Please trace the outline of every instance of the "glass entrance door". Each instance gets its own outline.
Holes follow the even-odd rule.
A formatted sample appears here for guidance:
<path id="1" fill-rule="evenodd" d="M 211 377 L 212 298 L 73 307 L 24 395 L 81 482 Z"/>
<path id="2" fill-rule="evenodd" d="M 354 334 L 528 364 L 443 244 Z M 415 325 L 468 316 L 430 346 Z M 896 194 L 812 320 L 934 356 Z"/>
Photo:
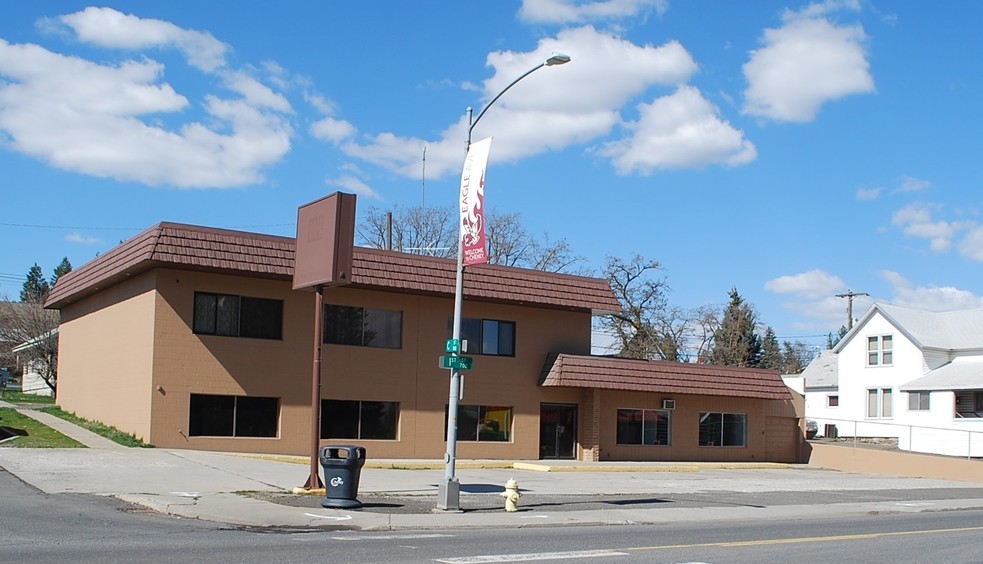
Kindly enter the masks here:
<path id="1" fill-rule="evenodd" d="M 542 459 L 574 459 L 576 455 L 577 433 L 577 405 L 553 404 L 541 404 L 541 427 L 540 450 Z"/>

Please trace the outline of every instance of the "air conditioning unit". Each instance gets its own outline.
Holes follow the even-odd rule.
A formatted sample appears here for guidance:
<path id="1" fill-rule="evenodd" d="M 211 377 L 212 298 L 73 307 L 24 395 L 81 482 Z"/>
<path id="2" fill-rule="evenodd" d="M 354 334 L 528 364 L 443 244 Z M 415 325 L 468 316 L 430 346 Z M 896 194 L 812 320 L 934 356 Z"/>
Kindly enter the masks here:
<path id="1" fill-rule="evenodd" d="M 662 402 L 662 408 L 665 410 L 674 410 L 675 408 L 675 400 L 671 399 L 664 399 Z"/>

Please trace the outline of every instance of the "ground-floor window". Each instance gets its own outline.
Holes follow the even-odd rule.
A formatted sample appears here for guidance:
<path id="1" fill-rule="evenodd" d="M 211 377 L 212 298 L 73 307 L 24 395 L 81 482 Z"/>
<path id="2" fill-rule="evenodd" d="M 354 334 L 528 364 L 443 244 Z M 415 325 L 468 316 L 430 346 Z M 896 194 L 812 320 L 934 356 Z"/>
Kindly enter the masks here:
<path id="1" fill-rule="evenodd" d="M 279 399 L 271 397 L 229 396 L 225 395 L 191 394 L 190 401 L 189 436 L 245 437 L 278 437 Z"/>
<path id="2" fill-rule="evenodd" d="M 626 409 L 617 409 L 617 445 L 670 445 L 670 420 L 671 412 L 666 410 Z"/>
<path id="3" fill-rule="evenodd" d="M 909 404 L 909 411 L 925 411 L 930 410 L 930 392 L 926 391 L 919 392 L 908 392 Z"/>
<path id="4" fill-rule="evenodd" d="M 705 412 L 701 412 L 699 422 L 699 446 L 745 447 L 747 442 L 747 414 Z"/>
<path id="5" fill-rule="evenodd" d="M 891 387 L 881 389 L 867 389 L 867 418 L 888 418 L 892 417 L 893 405 L 893 395 Z"/>
<path id="6" fill-rule="evenodd" d="M 333 438 L 357 439 L 396 440 L 399 418 L 399 402 L 343 400 L 322 400 L 321 439 Z"/>
<path id="7" fill-rule="evenodd" d="M 513 412 L 512 407 L 500 406 L 458 405 L 457 441 L 489 441 L 506 442 L 511 440 L 511 435 Z M 445 429 L 446 427 L 446 411 L 445 413 Z"/>

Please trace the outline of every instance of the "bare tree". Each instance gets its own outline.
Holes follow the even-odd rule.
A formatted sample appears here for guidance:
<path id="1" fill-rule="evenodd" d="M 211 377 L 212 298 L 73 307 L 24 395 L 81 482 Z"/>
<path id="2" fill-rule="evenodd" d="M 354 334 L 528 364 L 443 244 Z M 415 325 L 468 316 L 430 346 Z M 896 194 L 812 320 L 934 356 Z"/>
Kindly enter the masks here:
<path id="1" fill-rule="evenodd" d="M 456 257 L 459 232 L 456 221 L 457 216 L 451 207 L 422 207 L 397 208 L 390 213 L 372 207 L 356 230 L 362 243 L 375 248 L 388 248 L 399 251 L 442 257 Z M 488 243 L 489 263 L 555 272 L 574 272 L 574 266 L 585 262 L 584 258 L 573 254 L 566 239 L 551 241 L 547 234 L 542 240 L 534 238 L 522 224 L 520 213 L 498 214 L 490 210 L 485 217 L 486 238 Z"/>
<path id="2" fill-rule="evenodd" d="M 660 316 L 667 308 L 666 294 L 668 290 L 665 279 L 659 274 L 663 267 L 656 261 L 650 261 L 637 254 L 627 260 L 616 257 L 608 256 L 604 273 L 624 311 L 604 317 L 602 324 L 616 335 L 622 345 L 621 357 L 644 359 L 678 357 L 677 351 L 682 347 L 665 342 L 658 329 Z M 670 347 L 675 350 L 666 354 Z"/>
<path id="3" fill-rule="evenodd" d="M 45 280 L 40 267 L 35 263 L 28 272 L 21 293 L 21 302 L 11 302 L 4 298 L 0 303 L 0 341 L 3 345 L 3 352 L 10 354 L 17 350 L 15 355 L 21 372 L 30 371 L 37 373 L 48 387 L 54 392 L 57 386 L 58 329 L 59 313 L 44 309 L 44 304 L 51 289 L 61 276 L 71 271 L 72 266 L 66 257 L 55 269 L 51 281 Z"/>
<path id="4" fill-rule="evenodd" d="M 18 302 L 0 301 L 0 340 L 12 349 L 24 345 L 16 354 L 22 371 L 29 370 L 37 373 L 51 390 L 55 392 L 57 384 L 58 328 L 59 317 L 57 312 L 44 309 L 42 300 L 33 298 L 28 301 Z"/>
<path id="5" fill-rule="evenodd" d="M 714 343 L 714 336 L 720 325 L 720 315 L 718 306 L 708 304 L 697 308 L 692 311 L 692 318 L 694 322 L 694 341 L 696 344 L 696 354 L 697 362 L 704 363 L 709 363 L 710 356 Z"/>
<path id="6" fill-rule="evenodd" d="M 577 274 L 588 274 L 587 269 L 583 265 L 587 262 L 584 256 L 574 255 L 566 239 L 551 241 L 547 233 L 542 242 L 537 242 L 534 247 L 531 262 L 528 266 L 536 270 L 559 273 L 563 272 Z"/>
<path id="7" fill-rule="evenodd" d="M 519 266 L 530 257 L 535 246 L 535 242 L 521 223 L 519 213 L 498 214 L 491 212 L 486 215 L 485 222 L 486 238 L 488 246 L 489 263 L 507 266 Z"/>
<path id="8" fill-rule="evenodd" d="M 357 233 L 363 244 L 372 247 L 440 257 L 456 257 L 458 232 L 453 217 L 453 211 L 449 206 L 441 207 L 418 207 L 395 208 L 389 213 L 372 206 L 361 223 L 357 227 Z"/>

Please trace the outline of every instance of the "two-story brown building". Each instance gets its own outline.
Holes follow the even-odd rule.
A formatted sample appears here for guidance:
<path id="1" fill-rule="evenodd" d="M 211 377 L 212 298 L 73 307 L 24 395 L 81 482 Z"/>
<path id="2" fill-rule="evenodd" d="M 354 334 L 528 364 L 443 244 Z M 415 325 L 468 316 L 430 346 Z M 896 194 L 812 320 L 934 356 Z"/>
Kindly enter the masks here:
<path id="1" fill-rule="evenodd" d="M 292 290 L 294 239 L 162 222 L 59 279 L 46 306 L 61 310 L 58 403 L 63 409 L 132 433 L 156 446 L 246 452 L 303 454 L 309 452 L 315 296 L 313 292 Z M 482 264 L 466 269 L 463 333 L 475 366 L 465 374 L 458 429 L 458 458 L 492 459 L 575 458 L 593 460 L 796 461 L 802 445 L 801 398 L 790 393 L 777 372 L 590 356 L 592 316 L 620 309 L 606 280 Z M 444 454 L 449 371 L 438 367 L 452 324 L 455 261 L 374 249 L 355 248 L 351 284 L 324 290 L 321 442 L 364 444 L 371 457 L 440 459 Z"/>

